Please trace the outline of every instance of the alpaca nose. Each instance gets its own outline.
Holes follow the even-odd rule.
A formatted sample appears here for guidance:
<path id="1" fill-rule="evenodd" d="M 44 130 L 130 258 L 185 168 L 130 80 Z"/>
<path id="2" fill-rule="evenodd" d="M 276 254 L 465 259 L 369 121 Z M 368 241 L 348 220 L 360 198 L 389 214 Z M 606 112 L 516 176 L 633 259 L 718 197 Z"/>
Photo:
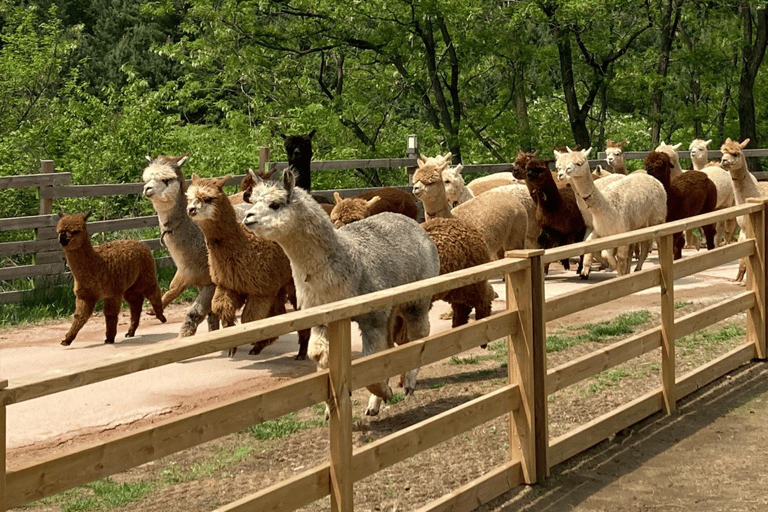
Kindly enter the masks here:
<path id="1" fill-rule="evenodd" d="M 59 241 L 60 245 L 65 246 L 67 245 L 69 240 L 67 239 L 66 234 L 67 233 L 60 233 L 59 236 Z"/>
<path id="2" fill-rule="evenodd" d="M 143 188 L 143 193 L 145 197 L 151 197 L 153 194 L 154 196 L 154 190 L 152 187 L 148 186 Z"/>
<path id="3" fill-rule="evenodd" d="M 197 214 L 197 207 L 195 206 L 188 206 L 187 211 L 190 216 L 193 216 Z"/>
<path id="4" fill-rule="evenodd" d="M 247 213 L 243 220 L 243 224 L 247 226 L 251 225 L 255 225 L 258 224 L 257 218 L 256 218 L 255 214 L 251 213 Z"/>

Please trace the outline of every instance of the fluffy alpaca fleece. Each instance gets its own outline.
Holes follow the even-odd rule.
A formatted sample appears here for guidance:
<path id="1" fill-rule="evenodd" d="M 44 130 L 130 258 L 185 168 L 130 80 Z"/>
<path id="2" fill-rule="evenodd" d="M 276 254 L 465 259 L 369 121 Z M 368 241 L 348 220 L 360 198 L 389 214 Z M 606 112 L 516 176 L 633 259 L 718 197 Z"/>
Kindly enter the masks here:
<path id="1" fill-rule="evenodd" d="M 209 330 L 216 330 L 219 325 L 218 318 L 211 313 L 211 302 L 216 288 L 210 276 L 205 238 L 199 227 L 191 220 L 186 211 L 186 195 L 187 186 L 182 167 L 188 159 L 187 155 L 175 157 L 160 155 L 153 159 L 147 156 L 148 164 L 143 173 L 144 188 L 143 193 L 151 202 L 158 216 L 161 233 L 161 243 L 168 249 L 177 269 L 169 288 L 162 298 L 163 309 L 190 286 L 198 287 L 198 295 L 186 315 L 179 333 L 180 337 L 193 336 L 199 324 L 208 316 Z"/>
<path id="2" fill-rule="evenodd" d="M 618 234 L 663 223 L 667 216 L 666 193 L 659 181 L 644 173 L 632 173 L 602 188 L 596 185 L 607 178 L 595 181 L 590 171 L 587 159 L 591 149 L 583 151 L 573 152 L 564 156 L 564 171 L 570 180 L 575 191 L 591 213 L 592 230 L 587 240 Z M 628 274 L 630 266 L 630 246 L 621 246 L 616 252 L 615 259 L 609 250 L 604 253 L 619 275 Z M 635 271 L 641 270 L 650 248 L 650 240 L 640 244 L 639 258 Z M 590 272 L 589 266 L 584 265 L 581 275 L 586 279 Z"/>
<path id="3" fill-rule="evenodd" d="M 717 204 L 717 190 L 713 182 L 703 173 L 699 171 L 689 171 L 672 178 L 672 166 L 669 156 L 663 152 L 653 151 L 648 154 L 644 161 L 647 173 L 660 181 L 667 193 L 667 222 L 674 221 L 714 211 Z M 682 250 L 685 244 L 683 233 L 676 233 L 673 238 L 674 254 L 675 259 L 682 257 Z M 705 236 L 708 249 L 713 249 L 716 226 L 712 224 L 701 227 Z"/>
<path id="4" fill-rule="evenodd" d="M 243 222 L 246 227 L 260 236 L 278 243 L 290 258 L 300 308 L 312 307 L 437 276 L 440 270 L 439 256 L 434 243 L 416 221 L 400 214 L 384 212 L 336 229 L 321 207 L 301 188 L 296 186 L 292 172 L 287 170 L 281 182 L 261 182 L 253 189 L 250 199 L 252 206 Z M 396 325 L 406 330 L 406 338 L 410 341 L 429 335 L 429 312 L 431 297 L 353 317 L 358 324 L 362 335 L 363 356 L 389 348 L 395 344 Z M 309 356 L 317 362 L 319 370 L 328 367 L 328 341 L 326 326 L 312 328 Z M 371 394 L 366 415 L 377 415 L 382 401 L 393 397 L 387 380 L 368 386 Z M 418 372 L 417 368 L 407 373 L 404 384 L 406 395 L 414 392 Z"/>
<path id="5" fill-rule="evenodd" d="M 310 167 L 313 154 L 312 140 L 317 129 L 313 129 L 312 131 L 306 134 L 298 135 L 283 135 L 284 141 L 284 147 L 287 157 L 288 165 L 297 175 L 297 185 L 307 191 L 311 191 L 311 172 Z"/>
<path id="6" fill-rule="evenodd" d="M 727 138 L 721 147 L 722 156 L 721 161 L 722 166 L 730 173 L 734 190 L 735 205 L 743 205 L 748 198 L 768 197 L 768 183 L 758 182 L 754 175 L 749 172 L 746 159 L 742 151 L 748 144 L 750 139 L 746 139 L 740 143 Z M 738 216 L 737 221 L 741 229 L 739 237 L 739 242 L 746 239 L 745 229 L 747 220 L 746 216 Z M 735 281 L 740 282 L 746 273 L 746 262 L 743 258 L 740 262 L 738 271 Z"/>
<path id="7" fill-rule="evenodd" d="M 524 248 L 528 222 L 527 213 L 523 205 L 510 189 L 517 185 L 510 185 L 492 189 L 452 209 L 449 205 L 442 179 L 442 171 L 448 166 L 449 154 L 432 158 L 421 157 L 418 161 L 418 168 L 413 176 L 413 193 L 424 205 L 426 220 L 437 217 L 450 218 L 461 218 L 478 229 L 482 234 L 493 258 L 503 257 L 504 251 Z"/>
<path id="8" fill-rule="evenodd" d="M 103 311 L 106 323 L 106 334 L 105 343 L 114 343 L 116 334 L 118 317 L 123 299 L 129 304 L 131 321 L 125 337 L 133 337 L 139 324 L 144 298 L 148 299 L 154 310 L 156 318 L 165 323 L 160 289 L 158 285 L 154 258 L 146 245 L 136 240 L 121 240 L 109 242 L 96 247 L 92 246 L 86 222 L 90 215 L 65 215 L 61 212 L 57 228 L 58 240 L 64 250 L 66 258 L 74 279 L 74 290 L 76 305 L 73 322 L 61 344 L 69 346 L 92 314 L 97 301 L 104 299 Z"/>
<path id="9" fill-rule="evenodd" d="M 525 239 L 525 248 L 538 248 L 538 238 L 541 232 L 541 228 L 536 221 L 535 216 L 535 205 L 524 182 L 520 181 L 515 178 L 516 183 L 514 188 L 510 187 L 505 189 L 510 191 L 521 203 L 525 209 L 528 217 L 528 222 Z M 466 187 L 462 176 L 463 164 L 453 167 L 449 167 L 442 171 L 442 176 L 447 198 L 449 202 L 454 208 L 474 198 L 475 194 Z"/>
<path id="10" fill-rule="evenodd" d="M 468 268 L 491 261 L 485 241 L 478 230 L 461 219 L 435 218 L 423 222 L 421 225 L 435 244 L 439 253 L 440 267 L 440 275 Z M 487 281 L 483 281 L 456 289 L 434 296 L 432 300 L 442 300 L 449 303 L 452 309 L 452 327 L 462 326 L 468 322 L 471 311 L 475 308 L 475 317 L 479 320 L 490 315 L 491 311 L 491 306 L 495 293 L 491 285 Z"/>
<path id="11" fill-rule="evenodd" d="M 335 226 L 339 227 L 385 211 L 399 213 L 416 220 L 418 216 L 418 208 L 412 195 L 394 187 L 385 187 L 368 191 L 351 198 L 342 198 L 338 192 L 334 193 L 335 204 L 330 213 L 331 219 Z"/>
<path id="12" fill-rule="evenodd" d="M 671 168 L 670 179 L 677 177 L 683 173 L 679 160 L 678 150 L 681 145 L 681 143 L 673 145 L 668 144 L 663 141 L 660 144 L 654 151 L 664 153 L 669 157 Z"/>
<path id="13" fill-rule="evenodd" d="M 284 313 L 286 300 L 293 287 L 290 263 L 282 249 L 275 243 L 258 237 L 243 227 L 236 217 L 234 209 L 222 189 L 230 176 L 219 178 L 200 178 L 195 174 L 192 178 L 192 183 L 187 192 L 187 213 L 200 228 L 205 236 L 211 278 L 216 287 L 211 306 L 213 313 L 217 315 L 225 327 L 234 326 L 237 311 L 244 306 L 240 320 L 244 323 Z M 308 341 L 308 332 L 299 332 L 300 349 L 297 359 L 304 358 Z M 249 354 L 257 354 L 276 339 L 272 339 L 255 342 Z M 229 354 L 234 354 L 236 349 L 231 349 Z"/>

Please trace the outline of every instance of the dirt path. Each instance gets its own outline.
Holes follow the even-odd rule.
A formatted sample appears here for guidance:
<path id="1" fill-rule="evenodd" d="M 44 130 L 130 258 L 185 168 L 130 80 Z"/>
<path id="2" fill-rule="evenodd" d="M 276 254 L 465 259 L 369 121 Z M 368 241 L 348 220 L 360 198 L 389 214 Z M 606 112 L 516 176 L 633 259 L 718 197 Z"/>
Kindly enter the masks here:
<path id="1" fill-rule="evenodd" d="M 632 427 L 625 433 L 556 468 L 547 482 L 506 495 L 479 510 L 581 511 L 718 510 L 765 510 L 768 493 L 760 491 L 760 481 L 765 475 L 765 430 L 760 428 L 768 420 L 767 371 L 761 363 L 754 363 L 717 382 L 681 405 L 679 413 L 669 418 L 659 417 Z M 246 346 L 233 359 L 217 353 L 67 392 L 55 398 L 42 398 L 8 408 L 8 463 L 11 468 L 29 458 L 82 443 L 90 443 L 115 430 L 130 430 L 211 403 L 314 371 L 314 364 L 292 360 L 298 345 L 294 334 L 285 336 L 258 356 L 248 356 Z M 103 345 L 104 318 L 92 318 L 69 349 L 58 344 L 70 321 L 0 331 L 0 377 L 10 379 L 56 368 L 64 368 L 176 337 L 185 308 L 176 306 L 169 309 L 167 325 L 144 316 L 136 338 Z M 298 433 L 283 443 L 261 447 L 257 460 L 240 462 L 224 479 L 209 479 L 172 486 L 125 510 L 166 510 L 183 499 L 187 510 L 210 510 L 292 471 L 272 466 L 277 458 L 289 467 L 306 467 L 328 455 L 323 436 L 311 431 Z M 354 435 L 360 445 L 410 424 L 442 407 L 456 405 L 487 389 L 490 382 L 504 379 L 504 372 L 492 364 L 478 367 L 488 377 L 477 379 L 477 368 L 467 369 L 440 363 L 421 370 L 418 393 L 401 404 L 386 407 L 379 417 L 361 422 Z M 428 468 L 436 464 L 403 463 L 378 478 L 395 482 L 395 491 L 367 483 L 356 489 L 357 510 L 408 510 L 463 483 L 467 477 L 452 476 L 466 465 L 466 449 L 450 444 L 436 454 L 443 472 L 430 480 Z M 729 282 L 736 272 L 736 263 L 677 281 L 675 301 L 701 305 L 744 290 L 743 286 Z M 648 291 L 548 324 L 548 330 L 607 319 L 629 310 L 658 311 L 658 291 Z M 545 290 L 550 297 L 612 278 L 616 274 L 594 273 L 587 283 L 553 265 Z M 580 417 L 579 408 L 591 406 L 583 395 L 577 395 L 564 412 L 553 407 L 553 429 L 565 418 Z M 477 451 L 483 461 L 472 465 L 476 471 L 504 454 L 502 435 L 500 446 L 489 448 L 488 455 L 470 442 L 470 451 Z M 450 328 L 450 322 L 439 318 L 447 306 L 439 301 L 431 312 L 432 333 Z M 174 458 L 172 464 L 202 459 L 213 449 L 209 446 Z M 162 467 L 161 461 L 130 472 L 125 478 L 143 478 Z M 353 352 L 359 355 L 359 333 L 353 328 Z M 562 353 L 550 358 L 551 365 L 576 353 Z M 409 481 L 407 494 L 397 490 L 402 477 Z M 503 422 L 484 429 L 503 432 Z M 494 312 L 505 308 L 501 298 L 494 303 Z M 503 284 L 497 281 L 493 284 L 503 299 Z M 122 318 L 119 332 L 127 327 L 127 318 Z M 484 434 L 472 433 L 473 439 L 484 439 Z M 306 510 L 326 510 L 324 505 Z M 219 448 L 231 441 L 221 440 Z"/>

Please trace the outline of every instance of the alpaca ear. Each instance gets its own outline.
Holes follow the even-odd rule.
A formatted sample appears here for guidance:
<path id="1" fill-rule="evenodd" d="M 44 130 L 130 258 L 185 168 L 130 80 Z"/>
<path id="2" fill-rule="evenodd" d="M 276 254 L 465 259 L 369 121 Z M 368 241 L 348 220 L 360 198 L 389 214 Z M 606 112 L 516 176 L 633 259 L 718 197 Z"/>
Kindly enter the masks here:
<path id="1" fill-rule="evenodd" d="M 748 139 L 747 137 L 744 141 L 739 144 L 739 146 L 743 149 L 747 146 L 750 141 L 749 137 Z"/>
<path id="2" fill-rule="evenodd" d="M 151 164 L 153 161 L 152 157 L 148 155 L 145 157 L 148 163 Z"/>
<path id="3" fill-rule="evenodd" d="M 288 167 L 283 173 L 283 183 L 284 187 L 289 194 L 289 196 L 291 195 L 295 186 L 295 176 L 293 171 L 291 167 Z"/>
<path id="4" fill-rule="evenodd" d="M 704 141 L 704 143 L 705 147 L 709 145 L 712 141 L 712 139 L 708 139 L 710 140 Z"/>
<path id="5" fill-rule="evenodd" d="M 620 143 L 619 142 L 618 147 L 623 149 L 623 148 L 627 142 L 627 139 L 625 139 Z"/>
<path id="6" fill-rule="evenodd" d="M 177 164 L 180 168 L 181 167 L 185 164 L 188 159 L 188 154 L 184 154 L 178 161 Z"/>
<path id="7" fill-rule="evenodd" d="M 454 168 L 454 172 L 457 174 L 461 174 L 463 170 L 464 166 L 460 163 L 457 167 Z"/>
<path id="8" fill-rule="evenodd" d="M 84 216 L 84 220 L 86 220 L 86 222 L 91 215 L 92 215 L 92 211 L 88 211 Z"/>
<path id="9" fill-rule="evenodd" d="M 230 174 L 227 175 L 222 177 L 215 181 L 220 188 L 223 188 L 226 184 L 233 176 Z"/>
<path id="10" fill-rule="evenodd" d="M 558 151 L 559 150 L 554 150 L 554 155 L 556 159 L 561 157 L 566 154 L 566 153 Z"/>
<path id="11" fill-rule="evenodd" d="M 592 147 L 591 147 L 586 150 L 583 150 L 582 153 L 585 156 L 583 157 L 588 157 L 592 150 Z"/>
<path id="12" fill-rule="evenodd" d="M 193 183 L 198 182 L 200 178 L 199 177 L 196 173 L 193 173 L 192 178 L 191 176 L 192 182 Z"/>
<path id="13" fill-rule="evenodd" d="M 333 194 L 335 203 L 338 204 L 343 200 L 341 196 L 338 192 L 334 192 Z"/>
<path id="14" fill-rule="evenodd" d="M 613 139 L 607 139 L 606 142 L 606 147 L 613 147 L 615 143 L 611 140 Z"/>
<path id="15" fill-rule="evenodd" d="M 532 158 L 537 156 L 539 154 L 540 150 L 541 149 L 536 149 L 532 154 L 531 156 Z"/>
<path id="16" fill-rule="evenodd" d="M 65 217 L 67 215 L 61 210 L 59 210 L 58 215 L 61 218 Z"/>
<path id="17" fill-rule="evenodd" d="M 682 143 L 679 143 L 677 144 L 671 147 L 675 150 L 678 150 Z"/>
<path id="18" fill-rule="evenodd" d="M 317 130 L 318 129 L 313 129 L 308 135 L 309 138 L 312 139 Z"/>

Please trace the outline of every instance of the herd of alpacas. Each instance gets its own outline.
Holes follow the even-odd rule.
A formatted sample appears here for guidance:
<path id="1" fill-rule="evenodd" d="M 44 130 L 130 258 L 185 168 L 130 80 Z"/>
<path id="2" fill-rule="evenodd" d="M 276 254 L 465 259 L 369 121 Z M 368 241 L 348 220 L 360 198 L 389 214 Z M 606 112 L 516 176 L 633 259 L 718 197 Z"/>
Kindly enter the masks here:
<path id="1" fill-rule="evenodd" d="M 144 298 L 152 305 L 148 312 L 164 322 L 163 310 L 190 285 L 199 291 L 183 321 L 178 337 L 191 337 L 206 318 L 209 331 L 236 324 L 238 312 L 243 323 L 285 313 L 287 301 L 296 309 L 307 308 L 430 278 L 502 258 L 506 251 L 528 248 L 547 248 L 613 235 L 738 205 L 753 197 L 768 197 L 768 191 L 748 170 L 743 150 L 749 142 L 724 141 L 721 162 L 707 161 L 707 141 L 695 140 L 690 145 L 693 170 L 682 171 L 676 146 L 662 143 L 644 159 L 645 169 L 627 172 L 623 149 L 626 142 L 607 141 L 607 169 L 590 170 L 588 159 L 592 149 L 556 148 L 554 162 L 537 157 L 538 152 L 519 152 L 511 171 L 464 182 L 461 165 L 451 166 L 451 154 L 418 158 L 411 194 L 389 186 L 344 199 L 335 193 L 335 204 L 324 204 L 311 194 L 310 167 L 314 130 L 306 135 L 284 136 L 288 167 L 277 180 L 248 171 L 238 194 L 226 195 L 223 188 L 232 177 L 206 178 L 193 175 L 189 186 L 182 170 L 188 155 L 147 157 L 143 193 L 158 214 L 161 244 L 168 249 L 177 269 L 167 292 L 161 295 L 153 257 L 145 244 L 131 240 L 112 241 L 93 248 L 87 228 L 88 215 L 59 213 L 58 238 L 73 276 L 76 305 L 73 322 L 61 345 L 70 345 L 91 314 L 97 301 L 103 298 L 107 344 L 115 341 L 118 314 L 124 299 L 130 307 L 130 325 L 126 337 L 136 334 Z M 363 356 L 429 335 L 429 310 L 436 299 L 449 303 L 453 327 L 467 323 L 473 310 L 477 320 L 490 316 L 494 290 L 487 281 L 353 318 L 361 330 Z M 584 256 L 576 273 L 587 280 L 595 262 L 623 276 L 636 258 L 635 271 L 640 270 L 652 246 L 649 242 Z M 312 358 L 320 369 L 327 368 L 329 339 L 325 325 L 299 332 L 298 359 Z M 733 240 L 736 222 L 725 222 L 702 228 L 708 250 Z M 393 393 L 385 380 L 367 387 L 371 395 L 365 414 L 374 416 Z M 416 390 L 417 367 L 400 378 L 407 395 Z M 682 232 L 673 236 L 674 258 L 680 258 L 687 239 Z M 258 354 L 275 339 L 254 342 L 250 354 Z M 426 220 L 419 224 L 417 201 L 421 201 Z M 688 243 L 698 249 L 698 238 L 689 236 Z M 737 219 L 743 238 L 745 218 Z M 741 265 L 736 280 L 743 279 L 745 265 Z"/>

